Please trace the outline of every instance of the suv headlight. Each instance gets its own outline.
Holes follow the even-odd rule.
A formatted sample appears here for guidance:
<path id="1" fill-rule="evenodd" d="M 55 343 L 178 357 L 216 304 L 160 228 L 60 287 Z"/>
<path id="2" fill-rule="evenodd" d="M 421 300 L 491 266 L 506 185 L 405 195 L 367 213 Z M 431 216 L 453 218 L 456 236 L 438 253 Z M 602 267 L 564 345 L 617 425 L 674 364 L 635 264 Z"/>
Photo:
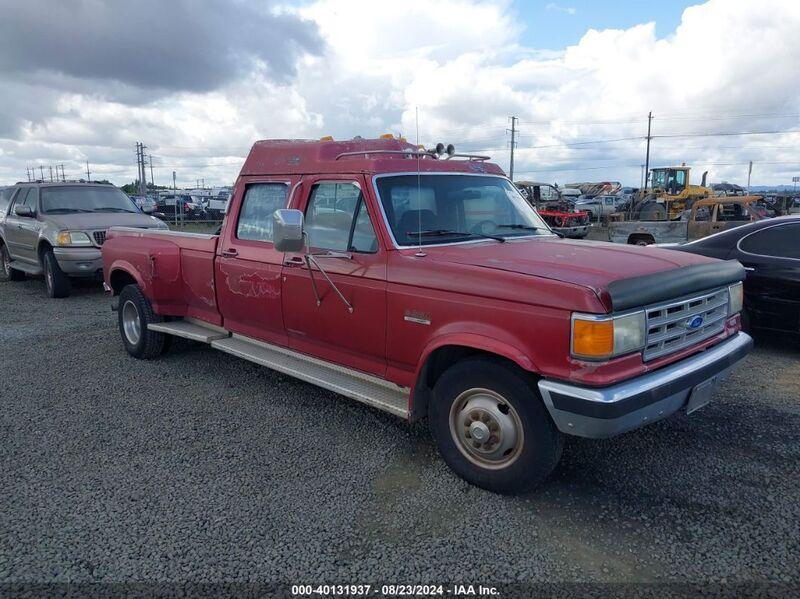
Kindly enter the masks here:
<path id="1" fill-rule="evenodd" d="M 590 314 L 573 313 L 571 331 L 571 355 L 577 358 L 591 360 L 604 360 L 643 349 L 645 344 L 645 315 L 643 311 L 617 316 L 601 316 Z"/>
<path id="2" fill-rule="evenodd" d="M 733 285 L 729 286 L 729 315 L 733 315 L 741 311 L 743 307 L 743 286 L 742 281 Z"/>
<path id="3" fill-rule="evenodd" d="M 78 231 L 62 231 L 58 233 L 56 241 L 59 246 L 92 246 L 92 241 L 86 233 Z"/>

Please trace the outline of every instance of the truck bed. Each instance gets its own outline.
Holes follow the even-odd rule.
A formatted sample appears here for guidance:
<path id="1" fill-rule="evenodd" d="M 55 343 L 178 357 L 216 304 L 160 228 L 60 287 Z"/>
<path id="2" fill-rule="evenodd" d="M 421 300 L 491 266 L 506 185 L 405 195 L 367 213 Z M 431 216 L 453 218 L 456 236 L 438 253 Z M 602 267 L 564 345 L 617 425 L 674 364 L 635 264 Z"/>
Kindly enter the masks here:
<path id="1" fill-rule="evenodd" d="M 631 235 L 650 235 L 656 243 L 679 243 L 686 242 L 688 238 L 688 221 L 667 221 L 625 221 L 609 223 L 609 238 L 611 242 L 626 244 Z"/>
<path id="2" fill-rule="evenodd" d="M 160 315 L 188 317 L 199 319 L 215 325 L 221 325 L 222 319 L 218 309 L 214 284 L 214 261 L 217 248 L 218 236 L 194 233 L 116 227 L 110 229 L 102 249 L 105 282 L 113 289 L 115 294 L 119 293 L 121 284 L 132 277 L 151 300 L 155 311 Z"/>

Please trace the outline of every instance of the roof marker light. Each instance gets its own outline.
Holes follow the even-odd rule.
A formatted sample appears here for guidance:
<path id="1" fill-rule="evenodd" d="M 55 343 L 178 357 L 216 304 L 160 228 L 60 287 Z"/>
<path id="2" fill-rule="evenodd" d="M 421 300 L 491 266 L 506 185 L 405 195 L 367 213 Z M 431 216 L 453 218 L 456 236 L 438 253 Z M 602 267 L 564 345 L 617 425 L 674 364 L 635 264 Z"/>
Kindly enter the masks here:
<path id="1" fill-rule="evenodd" d="M 329 135 L 328 135 L 320 138 L 320 141 L 325 142 L 330 141 L 334 141 L 334 140 L 333 136 Z"/>

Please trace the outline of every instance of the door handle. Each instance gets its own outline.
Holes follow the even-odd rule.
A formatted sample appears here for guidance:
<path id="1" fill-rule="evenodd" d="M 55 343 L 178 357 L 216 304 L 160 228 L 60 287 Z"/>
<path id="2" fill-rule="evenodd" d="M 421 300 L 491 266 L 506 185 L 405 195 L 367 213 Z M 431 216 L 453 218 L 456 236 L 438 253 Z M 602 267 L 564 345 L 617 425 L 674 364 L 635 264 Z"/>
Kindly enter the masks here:
<path id="1" fill-rule="evenodd" d="M 754 267 L 750 267 L 744 266 L 746 267 L 743 267 L 745 271 L 750 272 L 756 271 Z"/>
<path id="2" fill-rule="evenodd" d="M 231 248 L 232 249 L 222 250 L 221 253 L 222 257 L 230 258 L 238 256 L 238 250 Z"/>
<path id="3" fill-rule="evenodd" d="M 294 257 L 284 258 L 284 266 L 301 266 L 305 264 L 305 259 L 300 256 L 292 256 Z"/>

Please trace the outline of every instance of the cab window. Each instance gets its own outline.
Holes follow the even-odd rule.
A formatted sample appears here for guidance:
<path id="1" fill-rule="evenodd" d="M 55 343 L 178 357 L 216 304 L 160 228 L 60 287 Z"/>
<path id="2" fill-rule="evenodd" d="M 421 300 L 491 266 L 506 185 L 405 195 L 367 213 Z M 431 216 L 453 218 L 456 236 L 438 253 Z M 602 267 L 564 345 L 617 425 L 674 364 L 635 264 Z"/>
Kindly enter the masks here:
<path id="1" fill-rule="evenodd" d="M 361 189 L 353 183 L 324 182 L 313 185 L 305 215 L 305 229 L 309 237 L 309 243 L 314 248 L 345 252 L 349 251 L 354 252 L 371 253 L 377 251 L 377 239 L 368 214 Z"/>
<path id="2" fill-rule="evenodd" d="M 269 242 L 273 241 L 273 213 L 285 205 L 288 186 L 284 183 L 256 183 L 246 187 L 239 218 L 236 235 L 237 239 Z"/>

